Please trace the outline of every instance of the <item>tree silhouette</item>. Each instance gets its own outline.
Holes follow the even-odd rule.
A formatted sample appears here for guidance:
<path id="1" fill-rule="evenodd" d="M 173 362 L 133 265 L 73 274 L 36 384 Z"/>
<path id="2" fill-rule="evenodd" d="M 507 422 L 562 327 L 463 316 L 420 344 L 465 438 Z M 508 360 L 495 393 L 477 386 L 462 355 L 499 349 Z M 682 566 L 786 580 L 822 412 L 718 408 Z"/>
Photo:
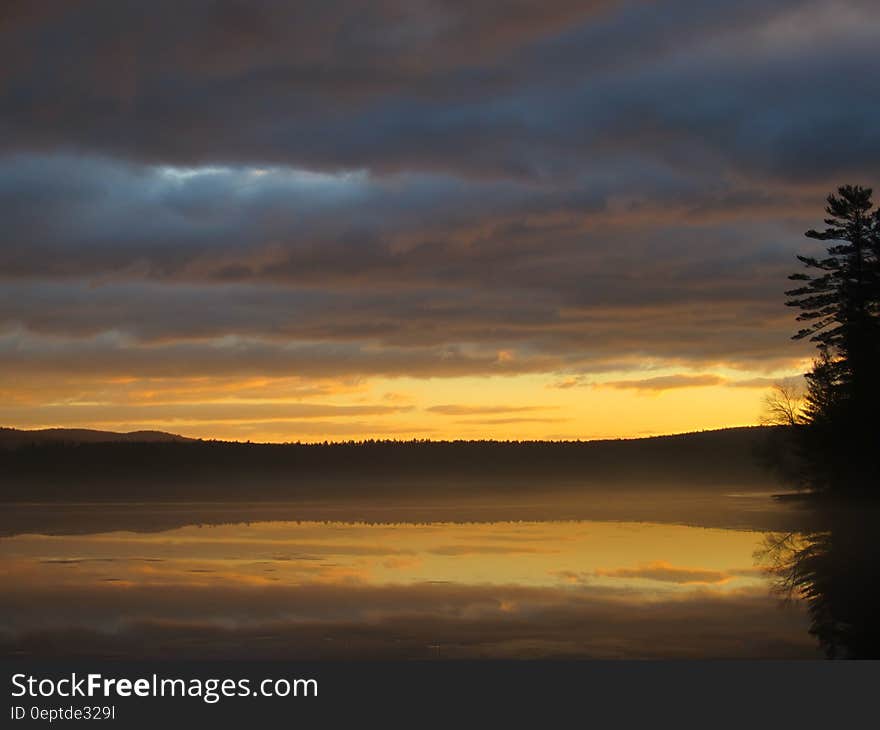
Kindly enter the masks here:
<path id="1" fill-rule="evenodd" d="M 805 531 L 765 535 L 763 546 L 755 556 L 761 564 L 766 565 L 774 579 L 774 586 L 786 600 L 798 597 L 805 602 L 810 621 L 810 633 L 816 637 L 828 658 L 880 659 L 880 542 L 877 538 L 878 503 L 826 503 L 809 514 L 812 527 Z"/>
<path id="2" fill-rule="evenodd" d="M 800 425 L 804 420 L 805 397 L 799 384 L 793 378 L 785 381 L 775 383 L 765 398 L 764 403 L 765 414 L 761 418 L 761 424 L 767 426 L 784 426 L 788 427 Z"/>
<path id="3" fill-rule="evenodd" d="M 877 376 L 880 371 L 880 209 L 873 209 L 871 188 L 846 185 L 827 197 L 825 231 L 808 230 L 807 237 L 829 242 L 826 257 L 797 256 L 809 272 L 795 273 L 788 278 L 803 284 L 787 292 L 787 305 L 800 309 L 797 320 L 806 324 L 794 335 L 795 339 L 808 338 L 817 344 L 819 355 L 808 375 L 804 411 L 809 451 L 821 465 L 816 473 L 840 474 L 842 483 L 850 485 L 864 482 L 877 473 L 875 450 L 878 445 L 877 415 L 880 402 Z"/>

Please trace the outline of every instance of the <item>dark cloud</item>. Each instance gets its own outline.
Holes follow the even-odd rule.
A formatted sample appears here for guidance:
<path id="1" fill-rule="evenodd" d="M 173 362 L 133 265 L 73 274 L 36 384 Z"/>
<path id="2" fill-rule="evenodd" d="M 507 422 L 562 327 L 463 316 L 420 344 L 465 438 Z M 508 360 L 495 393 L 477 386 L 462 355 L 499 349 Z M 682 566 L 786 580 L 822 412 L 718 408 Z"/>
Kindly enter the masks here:
<path id="1" fill-rule="evenodd" d="M 633 154 L 688 168 L 719 164 L 782 175 L 866 172 L 877 164 L 877 136 L 862 120 L 876 112 L 876 81 L 862 70 L 877 40 L 870 2 L 790 0 L 776 3 L 681 0 L 658 7 L 638 1 L 507 3 L 474 4 L 450 0 L 414 5 L 393 0 L 367 6 L 354 2 L 280 4 L 235 2 L 154 3 L 146 15 L 139 3 L 102 0 L 65 7 L 47 3 L 5 26 L 0 130 L 7 149 L 68 147 L 152 162 L 194 165 L 219 161 L 299 164 L 317 168 L 432 169 L 498 176 L 575 175 L 598 159 Z M 833 153 L 825 142 L 831 130 L 841 135 Z M 857 74 L 861 84 L 846 83 Z"/>
<path id="2" fill-rule="evenodd" d="M 880 80 L 868 72 L 879 37 L 871 2 L 818 0 L 730 3 L 683 0 L 659 5 L 632 0 L 541 3 L 388 2 L 273 3 L 199 2 L 171 5 L 95 0 L 79 4 L 7 3 L 0 29 L 0 346 L 8 369 L 142 374 L 335 373 L 421 376 L 566 371 L 571 385 L 589 371 L 648 368 L 657 360 L 698 369 L 718 364 L 767 369 L 804 355 L 805 349 L 785 343 L 793 326 L 780 302 L 795 251 L 809 248 L 800 233 L 817 222 L 824 194 L 843 181 L 870 183 L 880 161 L 880 132 L 866 121 L 880 113 Z"/>
<path id="3" fill-rule="evenodd" d="M 183 9 L 167 1 L 154 4 L 146 15 L 137 3 L 98 0 L 67 9 L 47 2 L 6 24 L 4 67 L 14 61 L 17 72 L 5 77 L 4 130 L 23 145 L 53 146 L 60 143 L 140 158 L 198 164 L 217 159 L 304 159 L 329 154 L 331 166 L 346 157 L 381 156 L 381 140 L 397 135 L 394 108 L 418 100 L 477 99 L 484 88 L 509 84 L 498 63 L 523 46 L 601 13 L 614 2 L 560 2 L 540 8 L 529 2 L 493 2 L 474 6 L 457 0 L 437 0 L 416 6 L 395 0 L 367 5 L 358 2 L 296 3 L 195 2 Z M 362 118 L 346 135 L 338 135 L 352 113 Z M 68 132 L 58 135 L 61 117 Z M 161 128 L 175 128 L 170 136 Z"/>
<path id="4" fill-rule="evenodd" d="M 376 180 L 364 175 L 330 176 L 291 170 L 216 169 L 199 172 L 147 170 L 105 161 L 62 157 L 13 159 L 0 166 L 0 200 L 8 201 L 0 296 L 3 327 L 49 337 L 93 338 L 112 333 L 135 344 L 203 341 L 231 336 L 263 340 L 345 344 L 361 349 L 374 343 L 400 348 L 448 348 L 476 342 L 484 349 L 514 349 L 518 362 L 535 361 L 535 352 L 580 366 L 614 357 L 680 357 L 686 359 L 784 359 L 789 323 L 778 297 L 796 245 L 796 230 L 770 222 L 765 208 L 738 210 L 733 217 L 650 205 L 616 211 L 614 205 L 574 205 L 552 189 L 529 191 L 522 185 L 481 183 L 484 194 L 473 202 L 470 185 L 444 178 Z"/>
<path id="5" fill-rule="evenodd" d="M 108 377 L 114 376 L 155 377 L 254 375 L 332 377 L 352 374 L 427 377 L 446 377 L 466 375 L 509 375 L 527 372 L 538 372 L 560 366 L 563 361 L 550 356 L 537 354 L 527 358 L 505 359 L 491 351 L 458 347 L 375 348 L 355 343 L 275 343 L 250 339 L 226 338 L 215 341 L 174 343 L 155 346 L 139 346 L 128 339 L 111 334 L 84 340 L 22 337 L 14 333 L 0 338 L 0 371 L 7 377 L 13 377 L 18 373 L 53 375 Z"/>

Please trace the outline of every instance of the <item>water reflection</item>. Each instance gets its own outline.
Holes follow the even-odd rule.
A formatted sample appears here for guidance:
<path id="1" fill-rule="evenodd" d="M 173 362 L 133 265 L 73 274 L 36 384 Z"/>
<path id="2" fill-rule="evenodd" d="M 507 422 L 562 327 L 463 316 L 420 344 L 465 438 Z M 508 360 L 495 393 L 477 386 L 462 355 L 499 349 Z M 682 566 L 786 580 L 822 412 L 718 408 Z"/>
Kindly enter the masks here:
<path id="1" fill-rule="evenodd" d="M 398 523 L 373 524 L 338 521 L 278 521 L 181 527 L 153 532 L 113 531 L 73 535 L 20 534 L 0 540 L 1 648 L 6 655 L 59 655 L 313 658 L 632 657 L 793 657 L 816 656 L 798 603 L 781 611 L 770 592 L 768 575 L 752 561 L 765 538 L 761 532 L 651 522 L 579 520 Z"/>
<path id="2" fill-rule="evenodd" d="M 816 500 L 811 511 L 817 528 L 804 533 L 780 533 L 767 536 L 760 554 L 776 575 L 776 588 L 787 598 L 802 598 L 806 603 L 810 621 L 810 631 L 829 658 L 880 658 L 880 631 L 877 618 L 880 613 L 880 545 L 875 531 L 880 511 L 875 503 L 832 503 Z"/>

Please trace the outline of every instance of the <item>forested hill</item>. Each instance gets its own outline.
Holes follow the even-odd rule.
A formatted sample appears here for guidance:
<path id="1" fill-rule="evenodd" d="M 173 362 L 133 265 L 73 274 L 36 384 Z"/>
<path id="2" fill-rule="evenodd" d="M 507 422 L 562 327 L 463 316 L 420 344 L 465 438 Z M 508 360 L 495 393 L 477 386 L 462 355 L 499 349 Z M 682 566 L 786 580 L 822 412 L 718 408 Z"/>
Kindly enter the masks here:
<path id="1" fill-rule="evenodd" d="M 255 500 L 381 493 L 385 494 L 485 489 L 490 491 L 600 487 L 762 489 L 779 487 L 777 479 L 764 465 L 762 456 L 783 433 L 780 429 L 752 427 L 638 439 L 579 442 L 421 441 L 374 441 L 319 444 L 266 444 L 189 440 L 154 432 L 142 441 L 129 434 L 120 439 L 96 440 L 94 433 L 78 442 L 70 431 L 64 439 L 19 439 L 15 446 L 4 429 L 7 446 L 0 455 L 0 500 L 80 499 L 186 499 Z"/>
<path id="2" fill-rule="evenodd" d="M 81 444 L 89 443 L 128 442 L 144 443 L 163 442 L 190 442 L 194 440 L 185 437 L 160 431 L 146 430 L 122 433 L 107 431 L 88 429 L 55 428 L 32 430 L 24 430 L 0 427 L 0 449 L 16 448 L 29 445 L 51 443 Z"/>

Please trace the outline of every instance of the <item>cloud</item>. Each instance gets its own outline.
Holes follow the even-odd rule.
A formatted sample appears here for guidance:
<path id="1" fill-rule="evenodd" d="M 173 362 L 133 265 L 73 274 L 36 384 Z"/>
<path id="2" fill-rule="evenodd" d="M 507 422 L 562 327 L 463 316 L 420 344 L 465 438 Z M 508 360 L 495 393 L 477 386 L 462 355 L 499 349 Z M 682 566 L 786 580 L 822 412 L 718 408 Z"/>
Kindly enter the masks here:
<path id="1" fill-rule="evenodd" d="M 202 423 L 255 421 L 265 423 L 276 421 L 295 421 L 299 420 L 393 415 L 407 412 L 412 408 L 377 405 L 341 405 L 321 403 L 249 402 L 226 401 L 213 402 L 165 402 L 146 404 L 114 404 L 110 409 L 106 403 L 84 403 L 48 404 L 36 409 L 30 407 L 0 406 L 0 422 L 27 423 L 30 419 L 41 423 L 51 422 L 61 426 L 74 426 L 81 423 L 105 419 L 110 415 L 116 421 L 131 423 L 150 423 L 158 420 Z"/>
<path id="2" fill-rule="evenodd" d="M 599 569 L 595 571 L 595 576 L 613 578 L 636 578 L 681 584 L 721 584 L 730 580 L 730 575 L 722 571 L 694 568 L 678 567 L 664 561 L 656 561 L 632 568 Z"/>
<path id="3" fill-rule="evenodd" d="M 269 3 L 195 2 L 182 9 L 160 0 L 146 18 L 138 3 L 94 0 L 71 8 L 48 2 L 16 3 L 0 29 L 0 351 L 3 376 L 57 378 L 104 377 L 374 376 L 453 377 L 553 372 L 560 389 L 601 381 L 592 375 L 623 372 L 743 370 L 738 386 L 803 361 L 807 346 L 787 340 L 795 328 L 781 295 L 796 252 L 811 250 L 801 233 L 818 222 L 824 195 L 843 181 L 870 183 L 880 163 L 880 131 L 864 121 L 880 114 L 880 79 L 865 75 L 880 37 L 872 2 L 817 0 L 731 3 L 675 0 L 662 8 L 636 0 L 534 3 L 390 2 Z M 615 373 L 609 387 L 647 391 L 712 384 L 708 374 L 621 380 Z"/>
<path id="4" fill-rule="evenodd" d="M 725 379 L 720 376 L 712 374 L 699 374 L 695 375 L 683 374 L 674 374 L 676 375 L 660 376 L 637 380 L 626 380 L 595 383 L 594 385 L 601 387 L 608 387 L 618 389 L 629 389 L 649 391 L 662 391 L 683 388 L 715 386 L 725 383 Z"/>
<path id="5" fill-rule="evenodd" d="M 517 413 L 547 410 L 549 407 L 537 406 L 505 406 L 501 405 L 493 406 L 477 405 L 455 404 L 428 406 L 427 411 L 444 415 L 480 415 L 506 413 Z"/>
<path id="6" fill-rule="evenodd" d="M 458 424 L 467 425 L 482 425 L 486 426 L 516 424 L 539 423 L 560 423 L 570 421 L 570 418 L 560 417 L 505 417 L 507 418 L 468 419 L 464 419 L 457 421 Z"/>
<path id="7" fill-rule="evenodd" d="M 357 2 L 301 3 L 288 7 L 272 3 L 194 2 L 186 10 L 162 1 L 146 19 L 136 3 L 104 0 L 70 9 L 41 3 L 21 19 L 5 25 L 0 63 L 5 70 L 0 132 L 6 149 L 73 149 L 164 164 L 195 165 L 223 162 L 296 164 L 325 170 L 368 168 L 385 172 L 417 167 L 473 176 L 542 178 L 576 171 L 622 151 L 669 163 L 687 149 L 686 165 L 697 170 L 722 163 L 742 172 L 785 176 L 870 171 L 877 161 L 877 135 L 860 121 L 877 111 L 870 78 L 856 88 L 842 80 L 860 72 L 878 39 L 869 1 L 785 0 L 770 5 L 753 0 L 736 4 L 685 0 L 669 3 L 660 14 L 639 0 L 543 3 L 540 12 L 529 2 L 472 4 L 451 0 L 417 5 L 394 1 L 365 8 Z M 831 153 L 823 143 L 829 130 L 847 130 Z M 825 104 L 815 104 L 811 90 L 821 88 Z M 821 58 L 815 52 L 817 40 L 823 41 Z"/>
<path id="8" fill-rule="evenodd" d="M 112 333 L 88 338 L 47 338 L 13 333 L 0 338 L 0 373 L 11 374 L 26 372 L 31 376 L 64 375 L 71 378 L 100 377 L 171 378 L 191 376 L 210 377 L 251 376 L 323 378 L 368 375 L 427 377 L 451 377 L 471 375 L 510 375 L 543 371 L 560 365 L 562 360 L 543 354 L 503 361 L 498 359 L 494 350 L 453 346 L 376 347 L 367 342 L 303 342 L 244 337 L 213 338 L 206 341 L 189 341 L 143 345 Z"/>

